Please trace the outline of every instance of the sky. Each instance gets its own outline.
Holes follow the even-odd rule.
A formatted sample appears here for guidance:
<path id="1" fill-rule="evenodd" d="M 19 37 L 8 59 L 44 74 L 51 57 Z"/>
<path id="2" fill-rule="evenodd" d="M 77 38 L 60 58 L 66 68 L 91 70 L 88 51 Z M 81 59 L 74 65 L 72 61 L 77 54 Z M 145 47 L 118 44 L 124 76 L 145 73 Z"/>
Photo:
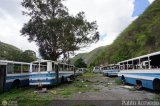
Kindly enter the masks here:
<path id="1" fill-rule="evenodd" d="M 96 44 L 92 44 L 88 47 L 82 49 L 76 52 L 77 53 L 88 52 L 100 46 L 108 45 L 112 43 L 116 38 L 119 34 L 121 32 L 147 8 L 154 0 L 83 0 L 83 3 L 82 0 L 67 0 L 63 3 L 68 7 L 70 14 L 76 15 L 78 12 L 83 11 L 85 12 L 86 18 L 89 21 L 94 21 L 96 20 L 99 27 L 98 30 L 100 33 L 100 40 Z M 22 0 L 1 0 L 0 3 L 0 41 L 4 42 L 5 43 L 11 44 L 23 50 L 27 50 L 29 49 L 35 51 L 38 55 L 38 48 L 34 42 L 28 42 L 27 37 L 21 36 L 20 31 L 23 26 L 23 24 L 27 22 L 29 19 L 29 17 L 24 16 L 23 17 L 22 12 L 24 9 L 20 4 Z"/>
<path id="2" fill-rule="evenodd" d="M 142 12 L 143 14 L 143 12 L 148 6 L 150 4 L 148 0 L 135 0 L 134 3 L 134 11 L 132 15 L 132 17 L 139 16 Z"/>

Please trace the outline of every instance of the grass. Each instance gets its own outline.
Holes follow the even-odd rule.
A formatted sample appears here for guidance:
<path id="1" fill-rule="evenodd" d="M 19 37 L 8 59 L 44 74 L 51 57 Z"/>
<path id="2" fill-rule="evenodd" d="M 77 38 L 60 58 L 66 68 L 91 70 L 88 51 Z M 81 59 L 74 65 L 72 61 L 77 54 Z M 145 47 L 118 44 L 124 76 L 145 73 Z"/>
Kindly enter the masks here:
<path id="1" fill-rule="evenodd" d="M 55 96 L 59 96 L 63 98 L 66 98 L 71 96 L 77 93 L 82 93 L 92 91 L 99 91 L 99 89 L 96 89 L 92 87 L 92 82 L 88 81 L 78 80 L 80 81 L 74 81 L 73 83 L 69 84 L 61 84 L 61 85 L 57 87 L 50 88 L 47 93 L 37 93 L 33 92 L 36 91 L 36 88 L 32 87 L 34 88 L 29 87 L 27 88 L 23 88 L 11 90 L 2 94 L 0 94 L 0 105 L 2 100 L 3 102 L 4 100 L 10 103 L 11 102 L 17 102 L 18 106 L 44 106 L 48 104 L 54 100 L 55 100 Z M 92 73 L 85 73 L 84 75 L 80 77 L 80 78 L 95 77 L 96 75 Z"/>
<path id="2" fill-rule="evenodd" d="M 71 96 L 76 93 L 82 93 L 90 91 L 97 91 L 97 89 L 95 89 L 90 86 L 91 84 L 91 82 L 81 81 L 77 81 L 73 82 L 72 86 L 68 87 L 66 87 L 57 91 L 58 94 L 66 98 L 67 97 Z"/>
<path id="3" fill-rule="evenodd" d="M 100 89 L 98 88 L 94 88 L 94 91 L 100 91 Z"/>
<path id="4" fill-rule="evenodd" d="M 129 91 L 136 91 L 136 89 L 134 88 L 128 88 Z"/>
<path id="5" fill-rule="evenodd" d="M 86 72 L 88 73 L 84 73 L 82 77 L 96 77 L 97 75 L 97 74 Z"/>
<path id="6" fill-rule="evenodd" d="M 8 102 L 8 103 L 13 102 L 17 102 L 18 106 L 34 106 L 38 105 L 39 106 L 43 106 L 47 104 L 51 101 L 53 100 L 53 95 L 50 93 L 46 93 L 42 94 L 34 93 L 34 90 L 36 89 L 32 88 L 22 88 L 20 89 L 15 89 L 8 92 L 6 92 L 2 94 L 0 94 L 0 101 L 4 101 L 4 100 Z"/>
<path id="7" fill-rule="evenodd" d="M 122 81 L 117 78 L 113 79 L 115 80 L 115 84 L 117 85 L 121 85 L 122 83 Z"/>

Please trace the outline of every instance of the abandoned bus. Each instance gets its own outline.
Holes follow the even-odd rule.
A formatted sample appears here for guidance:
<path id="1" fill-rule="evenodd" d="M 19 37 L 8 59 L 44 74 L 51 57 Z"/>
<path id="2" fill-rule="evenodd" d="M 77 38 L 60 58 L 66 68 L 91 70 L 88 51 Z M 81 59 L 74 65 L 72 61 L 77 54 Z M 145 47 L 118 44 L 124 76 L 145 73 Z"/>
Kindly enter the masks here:
<path id="1" fill-rule="evenodd" d="M 119 61 L 120 69 L 121 70 L 118 74 L 118 78 L 124 82 L 125 83 L 134 84 L 136 89 L 141 89 L 142 87 L 147 88 L 154 90 L 160 90 L 160 61 L 159 63 L 160 57 L 160 52 L 156 52 L 154 53 L 153 53 L 146 55 L 134 58 L 120 62 Z"/>
<path id="2" fill-rule="evenodd" d="M 119 65 L 115 64 L 112 64 L 102 67 L 103 72 L 102 72 L 104 76 L 117 76 L 119 71 Z"/>
<path id="3" fill-rule="evenodd" d="M 36 61 L 31 63 L 30 68 L 30 85 L 56 85 L 66 81 L 69 80 L 74 77 L 74 66 L 73 66 L 66 64 L 53 61 L 49 60 L 39 60 L 41 61 Z"/>
<path id="4" fill-rule="evenodd" d="M 81 75 L 87 71 L 87 69 L 85 68 L 78 68 L 75 73 L 76 77 L 77 76 Z"/>
<path id="5" fill-rule="evenodd" d="M 0 60 L 0 92 L 6 91 L 12 88 L 19 87 L 28 86 L 29 84 L 29 69 L 30 65 L 29 63 L 19 62 L 12 61 Z"/>
<path id="6" fill-rule="evenodd" d="M 95 66 L 93 69 L 93 73 L 102 73 L 102 70 L 100 66 Z"/>
<path id="7" fill-rule="evenodd" d="M 60 79 L 61 77 L 61 81 L 62 83 L 65 82 L 70 81 L 74 79 L 75 69 L 76 68 L 72 65 L 67 64 L 63 63 L 60 63 L 58 64 L 59 68 L 59 72 L 58 70 L 59 74 Z"/>

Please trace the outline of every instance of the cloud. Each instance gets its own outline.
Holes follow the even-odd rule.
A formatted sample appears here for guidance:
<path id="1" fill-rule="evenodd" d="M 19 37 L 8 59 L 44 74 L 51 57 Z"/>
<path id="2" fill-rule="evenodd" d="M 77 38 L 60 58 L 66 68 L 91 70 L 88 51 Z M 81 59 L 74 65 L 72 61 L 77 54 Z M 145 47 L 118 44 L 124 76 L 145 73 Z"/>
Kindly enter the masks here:
<path id="1" fill-rule="evenodd" d="M 74 15 L 80 11 L 84 11 L 86 15 L 87 20 L 92 21 L 96 20 L 99 27 L 99 31 L 101 35 L 107 35 L 102 37 L 105 39 L 101 40 L 95 44 L 92 44 L 91 47 L 84 48 L 77 52 L 77 53 L 82 52 L 90 51 L 97 47 L 111 44 L 114 40 L 119 34 L 121 32 L 136 18 L 131 16 L 134 10 L 134 0 L 84 0 L 82 3 L 82 0 L 67 0 L 65 3 L 65 5 L 69 8 L 69 12 Z"/>
<path id="2" fill-rule="evenodd" d="M 102 40 L 101 40 L 95 44 L 93 44 L 89 47 L 84 48 L 77 52 L 87 52 L 92 50 L 97 47 L 107 45 L 112 43 L 113 41 L 118 35 L 121 32 L 136 18 L 131 16 L 132 15 L 134 7 L 134 0 L 68 0 L 64 2 L 67 7 L 69 8 L 69 12 L 74 15 L 81 11 L 85 11 L 87 20 L 92 21 L 96 20 L 99 27 L 99 31 L 101 35 L 105 35 L 107 36 L 103 36 Z M 1 31 L 0 32 L 0 41 L 14 45 L 23 50 L 30 49 L 35 51 L 38 52 L 38 48 L 35 43 L 29 43 L 26 37 L 20 36 L 20 31 L 24 23 L 28 21 L 29 18 L 26 17 L 22 15 L 21 11 L 24 10 L 20 4 L 22 0 L 1 0 L 0 7 L 0 27 Z"/>
<path id="3" fill-rule="evenodd" d="M 147 0 L 151 3 L 156 0 Z"/>
<path id="4" fill-rule="evenodd" d="M 20 4 L 21 2 L 18 0 L 2 0 L 0 4 L 0 30 L 1 28 L 0 35 L 0 41 L 4 42 L 5 43 L 11 44 L 23 50 L 27 50 L 29 49 L 34 51 L 38 53 L 38 49 L 35 43 L 29 43 L 27 39 L 27 37 L 19 36 L 21 35 L 20 32 L 21 28 L 22 28 L 24 23 L 28 21 L 29 18 L 25 16 L 22 15 L 22 11 L 24 10 Z"/>

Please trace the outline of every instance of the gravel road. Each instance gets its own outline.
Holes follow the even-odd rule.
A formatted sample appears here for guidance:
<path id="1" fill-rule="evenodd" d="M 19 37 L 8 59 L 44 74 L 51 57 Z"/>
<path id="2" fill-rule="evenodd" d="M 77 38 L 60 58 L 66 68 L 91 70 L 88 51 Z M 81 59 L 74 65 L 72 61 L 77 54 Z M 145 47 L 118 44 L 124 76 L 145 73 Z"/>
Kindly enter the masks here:
<path id="1" fill-rule="evenodd" d="M 107 105 L 105 104 L 109 102 L 103 102 L 109 100 L 113 100 L 115 101 L 111 103 L 115 103 L 114 105 L 120 103 L 120 101 L 125 100 L 153 100 L 156 94 L 152 91 L 147 90 L 143 90 L 139 91 L 135 90 L 133 86 L 129 85 L 123 85 L 121 84 L 119 85 L 115 83 L 115 78 L 111 78 L 102 76 L 102 75 L 99 74 L 94 77 L 80 77 L 79 79 L 84 81 L 88 81 L 91 82 L 91 86 L 95 89 L 98 89 L 98 91 L 93 91 L 81 93 L 82 92 L 78 92 L 74 94 L 73 95 L 66 98 L 60 97 L 62 96 L 57 96 L 56 100 L 64 100 L 69 101 L 69 104 L 61 102 L 56 102 L 49 104 L 52 105 L 55 103 L 57 104 L 58 103 L 58 104 L 61 103 L 61 106 L 65 106 L 70 104 L 70 102 L 72 103 L 76 102 L 76 103 L 84 101 L 88 101 L 97 105 L 98 101 L 104 101 L 100 103 L 104 103 L 101 105 Z M 115 102 L 116 99 L 118 103 Z M 110 104 L 112 105 L 114 104 Z"/>

